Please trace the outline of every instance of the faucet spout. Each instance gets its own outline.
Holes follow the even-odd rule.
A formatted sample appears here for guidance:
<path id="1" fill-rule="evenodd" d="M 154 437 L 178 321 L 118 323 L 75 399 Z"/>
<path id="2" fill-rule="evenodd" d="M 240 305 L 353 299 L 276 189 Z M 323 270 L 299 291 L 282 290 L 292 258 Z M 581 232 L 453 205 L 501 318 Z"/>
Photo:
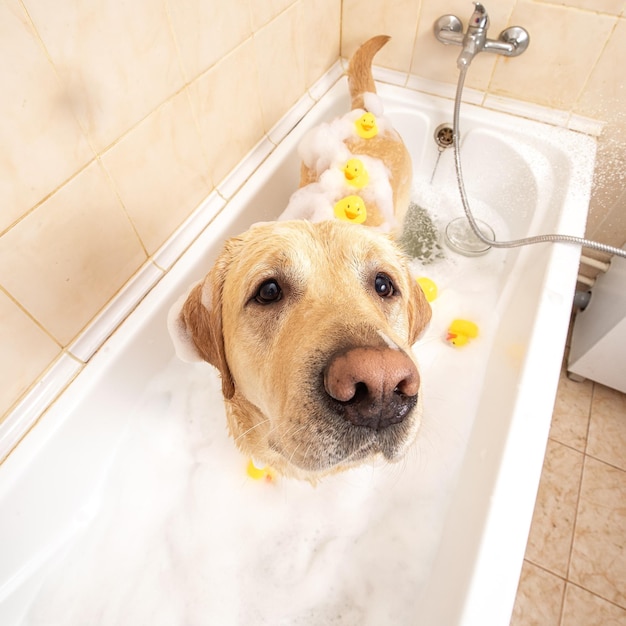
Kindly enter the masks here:
<path id="1" fill-rule="evenodd" d="M 489 17 L 484 6 L 478 2 L 474 2 L 475 8 L 473 13 L 469 21 L 468 30 L 475 29 L 479 29 L 486 30 L 489 26 Z"/>
<path id="2" fill-rule="evenodd" d="M 462 45 L 462 50 L 457 60 L 457 66 L 460 70 L 469 66 L 475 55 L 484 49 L 487 41 L 487 29 L 489 25 L 489 17 L 484 6 L 478 2 L 474 3 L 475 9 L 469 21 L 467 30 L 463 38 Z"/>

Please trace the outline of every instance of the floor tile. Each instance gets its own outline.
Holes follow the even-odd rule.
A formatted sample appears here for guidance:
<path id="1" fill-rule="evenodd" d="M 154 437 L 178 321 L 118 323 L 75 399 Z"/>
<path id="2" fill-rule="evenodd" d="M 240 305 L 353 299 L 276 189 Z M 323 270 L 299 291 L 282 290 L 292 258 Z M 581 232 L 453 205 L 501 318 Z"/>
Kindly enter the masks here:
<path id="1" fill-rule="evenodd" d="M 558 575 L 565 577 L 567 573 L 570 552 L 574 530 L 580 482 L 583 465 L 583 454 L 564 445 L 550 440 L 547 447 L 545 460 L 526 551 L 526 558 L 536 564 Z"/>
<path id="2" fill-rule="evenodd" d="M 626 394 L 596 383 L 591 408 L 591 416 L 589 429 L 587 454 L 626 471 Z"/>
<path id="3" fill-rule="evenodd" d="M 626 610 L 615 605 L 583 589 L 568 583 L 566 589 L 561 626 L 626 626 Z"/>
<path id="4" fill-rule="evenodd" d="M 510 626 L 559 626 L 559 620 L 565 584 L 564 580 L 530 563 L 525 560 L 522 571 Z"/>
<path id="5" fill-rule="evenodd" d="M 593 387 L 592 381 L 575 382 L 567 378 L 564 369 L 561 373 L 553 415 L 550 436 L 553 439 L 584 453 L 586 443 Z"/>
<path id="6" fill-rule="evenodd" d="M 569 575 L 571 581 L 609 601 L 626 609 L 626 472 L 587 456 L 585 460 Z"/>

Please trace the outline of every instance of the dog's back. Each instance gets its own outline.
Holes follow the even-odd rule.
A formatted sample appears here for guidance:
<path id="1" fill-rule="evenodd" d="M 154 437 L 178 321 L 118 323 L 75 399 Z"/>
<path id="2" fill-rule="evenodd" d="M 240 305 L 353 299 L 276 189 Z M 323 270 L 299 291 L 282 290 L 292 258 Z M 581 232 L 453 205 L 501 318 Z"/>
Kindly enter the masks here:
<path id="1" fill-rule="evenodd" d="M 377 94 L 371 65 L 376 54 L 391 38 L 386 35 L 377 35 L 360 46 L 350 60 L 347 73 L 352 110 L 331 124 L 327 123 L 312 129 L 300 144 L 299 151 L 302 159 L 300 188 L 292 197 L 280 219 L 307 219 L 315 221 L 333 217 L 333 204 L 355 193 L 366 207 L 365 224 L 398 233 L 408 208 L 412 173 L 411 158 L 400 136 L 393 128 L 390 120 L 385 117 L 383 104 Z M 345 183 L 342 176 L 337 177 L 337 168 L 343 168 L 350 158 L 368 161 L 367 170 L 371 167 L 369 183 L 356 189 Z M 364 134 L 354 129 L 369 117 L 373 122 L 374 132 Z"/>

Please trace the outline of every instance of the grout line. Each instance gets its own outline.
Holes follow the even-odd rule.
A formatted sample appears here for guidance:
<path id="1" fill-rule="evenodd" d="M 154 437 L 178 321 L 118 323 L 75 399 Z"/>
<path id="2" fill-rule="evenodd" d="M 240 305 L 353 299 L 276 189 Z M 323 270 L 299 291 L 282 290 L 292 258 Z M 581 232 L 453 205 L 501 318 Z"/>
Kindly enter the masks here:
<path id="1" fill-rule="evenodd" d="M 59 354 L 64 348 L 61 342 L 36 319 L 8 290 L 0 284 L 0 291 L 12 301 L 25 315 L 59 347 Z M 54 361 L 58 356 L 57 354 L 53 360 Z"/>
<path id="2" fill-rule="evenodd" d="M 585 456 L 585 452 L 577 448 L 573 445 L 570 443 L 564 442 L 555 436 L 551 435 L 549 435 L 548 439 L 553 442 L 561 445 L 569 449 L 570 450 L 582 455 Z"/>
<path id="3" fill-rule="evenodd" d="M 190 111 L 197 137 L 198 144 L 204 161 L 205 176 L 210 188 L 209 193 L 216 188 L 209 170 L 210 160 L 204 146 L 199 118 L 194 108 L 190 91 L 190 87 L 195 80 L 190 78 L 187 73 L 182 57 L 179 40 L 172 18 L 171 12 L 170 3 L 166 1 L 165 12 L 176 52 L 179 68 L 184 83 L 181 89 L 172 95 L 166 102 L 167 102 L 184 93 L 185 98 Z M 252 10 L 249 8 L 248 14 L 251 21 L 250 11 Z M 155 111 L 159 108 L 158 106 Z"/>
<path id="4" fill-rule="evenodd" d="M 551 570 L 544 565 L 538 563 L 532 559 L 525 555 L 524 560 L 546 573 L 564 582 L 568 582 L 567 578 L 562 575 L 555 572 Z"/>
<path id="5" fill-rule="evenodd" d="M 620 17 L 614 16 L 615 21 L 602 47 L 592 65 L 590 70 L 583 83 L 579 92 L 570 108 L 570 116 L 576 111 L 582 97 L 585 92 L 590 81 L 597 67 L 599 62 L 607 48 L 618 25 Z"/>
<path id="6" fill-rule="evenodd" d="M 411 52 L 409 60 L 409 66 L 407 74 L 407 79 L 405 85 L 408 84 L 409 79 L 415 58 L 416 52 L 416 48 L 418 40 L 419 31 L 423 18 L 422 11 L 423 13 L 423 3 L 420 3 L 413 37 L 412 44 Z"/>
<path id="7" fill-rule="evenodd" d="M 343 31 L 344 31 L 343 27 L 344 5 L 344 0 L 340 0 L 340 4 L 339 11 L 340 11 L 339 18 L 339 41 L 338 60 L 340 60 L 342 56 L 343 46 Z"/>
<path id="8" fill-rule="evenodd" d="M 576 514 L 574 520 L 570 542 L 566 571 L 567 573 L 567 580 L 570 581 L 570 574 L 572 559 L 572 554 L 575 541 L 580 505 L 582 487 L 582 483 L 584 478 L 587 455 L 586 453 L 587 449 L 590 424 L 592 415 L 593 399 L 595 388 L 595 382 L 592 386 L 591 397 L 589 403 L 589 407 L 587 415 L 587 424 L 583 449 L 583 463 L 579 480 L 576 501 Z"/>
<path id="9" fill-rule="evenodd" d="M 582 7 L 571 6 L 567 6 L 562 2 L 557 2 L 549 0 L 538 0 L 537 4 L 541 4 L 551 6 L 561 9 L 565 8 L 569 11 L 574 11 L 587 14 L 596 15 L 600 15 L 610 17 L 618 18 L 622 16 L 624 12 L 624 9 L 617 14 L 606 11 L 602 11 L 598 9 L 589 9 Z"/>
<path id="10" fill-rule="evenodd" d="M 145 256 L 143 260 L 142 266 L 150 256 L 146 246 L 140 234 L 136 225 L 132 219 L 120 194 L 116 183 L 108 169 L 102 160 L 100 155 L 97 156 L 97 162 L 102 172 L 103 172 L 109 187 L 113 193 L 116 199 L 132 229 L 138 241 Z"/>
<path id="11" fill-rule="evenodd" d="M 485 94 L 482 105 L 484 105 L 487 95 L 491 94 L 495 95 L 492 91 L 492 84 L 494 80 L 495 75 L 500 63 L 502 55 L 498 54 L 496 59 L 492 66 L 492 68 L 486 88 L 484 90 Z M 511 4 L 510 13 L 509 11 L 504 24 L 509 25 L 517 5 L 517 0 Z"/>
<path id="12" fill-rule="evenodd" d="M 576 532 L 579 512 L 583 478 L 584 476 L 586 460 L 586 455 L 583 453 L 583 461 L 577 489 L 575 513 L 574 521 L 573 523 L 568 554 L 566 572 L 566 582 L 570 583 L 570 574 L 572 558 L 572 554 L 576 536 Z M 564 602 L 563 601 L 559 620 L 561 622 L 563 618 Z"/>
<path id="13" fill-rule="evenodd" d="M 169 29 L 174 45 L 180 72 L 186 86 L 190 82 L 182 60 L 182 56 L 178 39 L 172 19 L 170 7 L 170 3 L 166 1 L 164 9 Z"/>
<path id="14" fill-rule="evenodd" d="M 47 201 L 75 179 L 94 163 L 98 161 L 98 157 L 94 151 L 94 156 L 88 160 L 85 164 L 81 166 L 68 177 L 47 193 L 39 200 L 26 210 L 16 219 L 4 229 L 0 231 L 0 237 L 4 235 L 16 227 L 37 210 Z M 90 149 L 93 150 L 93 147 L 87 138 L 86 139 Z M 82 126 L 78 126 L 84 134 Z"/>
<path id="15" fill-rule="evenodd" d="M 593 414 L 594 399 L 596 391 L 596 383 L 592 381 L 592 387 L 587 418 L 587 426 L 585 434 L 584 454 L 587 455 L 588 444 L 589 440 L 590 427 Z"/>
<path id="16" fill-rule="evenodd" d="M 618 471 L 626 473 L 626 469 L 618 466 L 606 460 L 596 456 L 592 454 L 585 454 L 585 458 L 586 457 L 609 467 Z"/>
<path id="17" fill-rule="evenodd" d="M 626 613 L 626 606 L 623 606 L 618 603 L 603 596 L 581 585 L 570 580 L 567 580 L 566 583 L 567 584 L 582 590 L 607 603 L 612 605 L 617 608 L 620 609 Z M 561 626 L 566 626 L 565 624 L 561 624 Z"/>

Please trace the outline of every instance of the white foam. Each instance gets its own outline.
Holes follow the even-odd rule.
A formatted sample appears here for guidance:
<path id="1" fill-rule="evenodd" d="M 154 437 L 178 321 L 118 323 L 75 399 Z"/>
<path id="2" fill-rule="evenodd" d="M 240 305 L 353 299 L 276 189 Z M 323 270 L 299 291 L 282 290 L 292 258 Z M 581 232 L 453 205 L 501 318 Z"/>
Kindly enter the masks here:
<path id="1" fill-rule="evenodd" d="M 210 365 L 186 365 L 174 359 L 151 383 L 137 409 L 128 416 L 128 431 L 99 494 L 97 515 L 66 551 L 46 567 L 45 580 L 23 623 L 62 623 L 66 626 L 128 624 L 157 626 L 175 624 L 343 624 L 348 625 L 413 624 L 417 593 L 426 578 L 437 547 L 447 504 L 469 425 L 463 424 L 470 387 L 476 383 L 476 368 L 465 370 L 477 356 L 454 351 L 429 336 L 422 347 L 429 365 L 423 376 L 426 413 L 419 442 L 400 465 L 359 468 L 327 479 L 316 487 L 302 482 L 280 479 L 272 484 L 247 478 L 245 463 L 226 433 L 219 378 Z M 458 376 L 455 395 L 433 381 L 447 377 Z"/>
<path id="2" fill-rule="evenodd" d="M 393 192 L 389 179 L 389 171 L 382 161 L 373 157 L 350 152 L 345 142 L 348 138 L 356 136 L 355 122 L 365 111 L 361 109 L 355 109 L 329 123 L 323 123 L 313 128 L 305 134 L 298 147 L 298 153 L 303 163 L 314 173 L 318 180 L 299 189 L 293 193 L 287 207 L 280 216 L 279 220 L 302 219 L 316 222 L 334 218 L 334 205 L 343 198 L 349 195 L 356 194 L 361 196 L 366 205 L 375 204 L 381 212 L 384 219 L 383 230 L 389 230 L 395 227 Z M 350 158 L 360 158 L 369 176 L 369 181 L 366 187 L 358 189 L 347 182 L 343 173 L 343 167 Z M 380 112 L 377 123 L 380 133 L 393 132 L 391 124 L 382 114 L 382 103 L 378 107 L 375 94 L 370 94 L 369 103 Z"/>

